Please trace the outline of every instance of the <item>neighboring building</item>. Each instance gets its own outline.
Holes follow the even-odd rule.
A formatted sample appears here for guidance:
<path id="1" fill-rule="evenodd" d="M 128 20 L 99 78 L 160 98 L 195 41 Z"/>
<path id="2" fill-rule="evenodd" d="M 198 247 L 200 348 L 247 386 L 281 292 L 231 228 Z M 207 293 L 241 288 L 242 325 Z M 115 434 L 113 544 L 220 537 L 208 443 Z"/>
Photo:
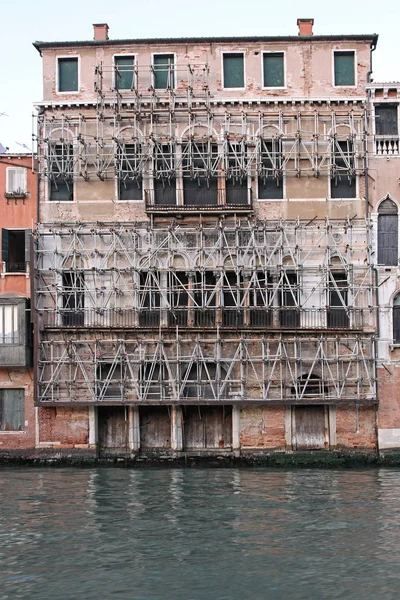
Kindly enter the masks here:
<path id="1" fill-rule="evenodd" d="M 222 452 L 228 450 L 376 449 L 376 419 L 377 403 L 375 345 L 377 325 L 376 285 L 369 216 L 367 144 L 368 108 L 366 92 L 377 35 L 312 36 L 313 20 L 299 20 L 299 36 L 279 37 L 108 40 L 108 25 L 94 25 L 94 42 L 35 42 L 43 58 L 43 101 L 38 103 L 39 224 L 35 249 L 35 335 L 38 364 L 36 388 L 39 445 L 98 449 L 104 453 L 155 450 Z"/>
<path id="2" fill-rule="evenodd" d="M 373 225 L 373 234 L 371 251 L 376 268 L 379 314 L 377 365 L 379 388 L 379 403 L 378 424 L 379 446 L 381 451 L 400 449 L 400 396 L 398 391 L 400 384 L 400 302 L 399 237 L 400 173 L 399 123 L 400 83 L 388 82 L 386 83 L 371 83 L 367 86 L 371 121 L 371 139 L 369 157 L 369 179 L 371 214 Z"/>
<path id="3" fill-rule="evenodd" d="M 37 180 L 32 168 L 32 156 L 25 154 L 0 154 L 0 184 L 1 220 L 0 299 L 0 450 L 32 448 L 35 446 L 35 424 L 34 389 L 32 333 L 30 304 L 31 288 L 31 233 L 36 224 L 37 198 Z"/>

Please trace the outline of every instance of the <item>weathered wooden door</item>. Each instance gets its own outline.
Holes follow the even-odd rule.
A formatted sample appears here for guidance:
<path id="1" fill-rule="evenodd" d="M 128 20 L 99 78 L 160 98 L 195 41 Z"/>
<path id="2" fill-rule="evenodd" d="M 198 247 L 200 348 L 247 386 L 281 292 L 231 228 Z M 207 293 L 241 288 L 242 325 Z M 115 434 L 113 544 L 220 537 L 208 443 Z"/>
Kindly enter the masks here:
<path id="1" fill-rule="evenodd" d="M 398 265 L 398 216 L 389 214 L 380 214 L 378 218 L 378 264 L 385 265 Z"/>
<path id="2" fill-rule="evenodd" d="M 199 449 L 204 448 L 217 449 L 230 448 L 232 444 L 232 408 L 229 406 L 218 407 L 208 406 L 196 406 L 190 407 L 188 406 L 183 408 L 183 429 L 184 445 L 185 449 Z"/>
<path id="3" fill-rule="evenodd" d="M 328 436 L 326 425 L 325 406 L 297 406 L 293 407 L 294 415 L 294 449 L 301 450 L 306 450 L 323 449 L 329 447 Z"/>
<path id="4" fill-rule="evenodd" d="M 117 406 L 113 407 L 109 406 L 98 407 L 98 443 L 100 450 L 122 450 L 128 447 L 128 409 L 123 406 Z"/>
<path id="5" fill-rule="evenodd" d="M 159 448 L 170 448 L 171 444 L 171 421 L 169 412 L 167 407 L 161 406 L 145 406 L 140 408 L 139 412 L 140 418 L 140 444 L 142 449 Z"/>

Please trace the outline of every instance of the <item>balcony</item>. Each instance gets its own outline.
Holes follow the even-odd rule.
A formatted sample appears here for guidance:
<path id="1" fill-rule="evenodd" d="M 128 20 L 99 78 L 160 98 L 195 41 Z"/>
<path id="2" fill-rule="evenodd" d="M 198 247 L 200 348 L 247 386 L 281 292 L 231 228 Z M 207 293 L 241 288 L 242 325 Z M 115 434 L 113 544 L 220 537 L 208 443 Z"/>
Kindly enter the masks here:
<path id="1" fill-rule="evenodd" d="M 375 135 L 375 151 L 376 155 L 381 156 L 399 156 L 399 147 L 400 147 L 398 135 Z"/>
<path id="2" fill-rule="evenodd" d="M 103 310 L 87 309 L 57 311 L 48 309 L 39 313 L 41 324 L 44 328 L 116 328 L 126 329 L 149 328 L 213 328 L 217 326 L 224 328 L 247 328 L 277 330 L 316 330 L 320 329 L 357 330 L 373 330 L 375 323 L 375 312 L 368 308 L 346 308 L 340 307 L 314 308 L 278 307 L 269 308 L 257 307 L 222 307 L 216 308 L 182 307 L 172 309 L 164 308 L 122 309 L 107 309 Z"/>
<path id="3" fill-rule="evenodd" d="M 190 188 L 179 189 L 171 188 L 167 188 L 161 192 L 158 190 L 149 190 L 145 191 L 146 206 L 147 211 L 153 213 L 189 213 L 210 212 L 214 213 L 239 212 L 247 212 L 252 211 L 251 190 L 239 186 L 226 189 L 217 189 L 214 187 L 197 187 L 193 186 Z"/>

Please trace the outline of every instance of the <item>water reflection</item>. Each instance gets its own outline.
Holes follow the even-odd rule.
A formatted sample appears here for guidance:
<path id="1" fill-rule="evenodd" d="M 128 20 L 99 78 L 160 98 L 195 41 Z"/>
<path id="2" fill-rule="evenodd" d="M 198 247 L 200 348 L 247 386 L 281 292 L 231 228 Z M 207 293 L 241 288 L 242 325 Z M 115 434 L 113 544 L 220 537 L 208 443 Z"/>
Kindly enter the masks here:
<path id="1" fill-rule="evenodd" d="M 394 599 L 398 597 L 400 548 L 400 471 L 389 469 L 348 471 L 312 470 L 277 471 L 271 470 L 142 469 L 56 470 L 5 469 L 0 471 L 0 580 L 1 598 L 58 599 L 165 599 L 182 600 L 264 598 Z"/>

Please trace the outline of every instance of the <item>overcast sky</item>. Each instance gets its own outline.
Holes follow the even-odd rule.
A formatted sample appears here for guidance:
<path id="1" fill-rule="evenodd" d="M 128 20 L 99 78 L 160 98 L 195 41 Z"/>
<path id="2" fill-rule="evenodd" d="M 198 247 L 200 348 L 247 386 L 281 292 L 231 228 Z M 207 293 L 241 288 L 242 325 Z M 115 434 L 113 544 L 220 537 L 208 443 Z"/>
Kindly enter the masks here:
<path id="1" fill-rule="evenodd" d="M 42 99 L 41 75 L 41 57 L 32 45 L 32 41 L 87 40 L 93 38 L 92 23 L 107 22 L 110 28 L 109 38 L 213 36 L 264 35 L 297 35 L 296 18 L 314 18 L 314 34 L 379 34 L 378 46 L 373 55 L 374 81 L 400 81 L 400 0 L 337 0 L 331 2 L 320 0 L 282 0 L 278 1 L 264 0 L 72 0 L 63 3 L 52 0 L 0 0 L 1 11 L 0 106 L 0 142 L 12 151 L 24 151 L 23 144 L 31 148 L 31 125 L 32 103 Z"/>

